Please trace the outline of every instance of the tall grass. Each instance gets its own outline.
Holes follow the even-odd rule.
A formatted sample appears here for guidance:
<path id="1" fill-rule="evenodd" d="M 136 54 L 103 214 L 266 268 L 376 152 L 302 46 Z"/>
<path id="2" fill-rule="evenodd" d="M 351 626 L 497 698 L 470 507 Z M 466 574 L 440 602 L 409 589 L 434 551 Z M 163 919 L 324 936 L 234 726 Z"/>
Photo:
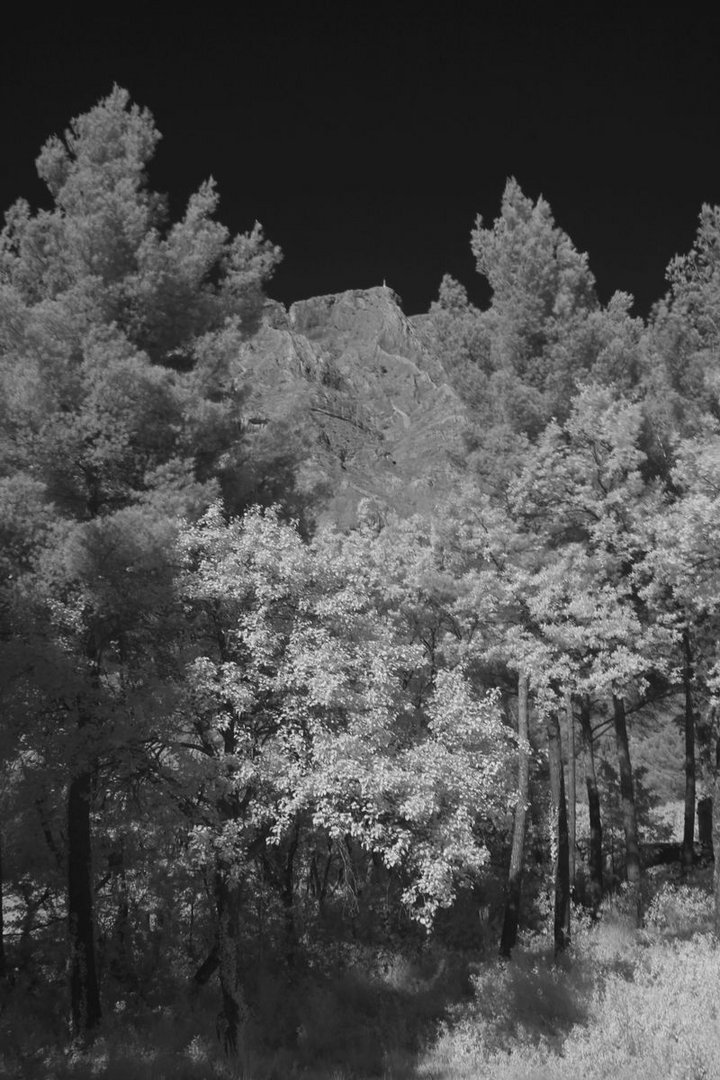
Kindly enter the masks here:
<path id="1" fill-rule="evenodd" d="M 651 903 L 644 928 L 637 931 L 622 904 L 608 904 L 597 927 L 580 926 L 573 949 L 558 968 L 549 964 L 536 945 L 525 950 L 505 969 L 484 968 L 476 977 L 476 998 L 463 1015 L 448 1023 L 419 1064 L 416 1075 L 428 1080 L 618 1080 L 716 1080 L 720 1075 L 720 948 L 710 929 L 711 903 L 702 881 L 698 887 L 663 885 Z"/>
<path id="2" fill-rule="evenodd" d="M 491 1045 L 477 1029 L 470 1038 L 463 1030 L 448 1031 L 428 1054 L 417 1073 L 428 1080 L 467 1080 L 481 1077 L 485 1080 L 626 1080 L 715 1080 L 720 1074 L 720 1027 L 717 1020 L 720 997 L 720 956 L 715 939 L 699 936 L 682 944 L 650 944 L 634 969 L 632 980 L 617 974 L 607 976 L 591 995 L 588 1011 L 582 1022 L 574 1025 L 560 1042 L 547 1038 L 540 1023 L 502 1051 Z"/>

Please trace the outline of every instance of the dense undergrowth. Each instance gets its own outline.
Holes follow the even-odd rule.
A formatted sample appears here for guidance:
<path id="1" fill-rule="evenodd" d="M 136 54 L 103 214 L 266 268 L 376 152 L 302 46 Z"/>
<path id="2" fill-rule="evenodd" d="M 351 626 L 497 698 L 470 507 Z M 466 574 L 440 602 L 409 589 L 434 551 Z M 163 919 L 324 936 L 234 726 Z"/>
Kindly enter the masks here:
<path id="1" fill-rule="evenodd" d="M 720 1057 L 720 1031 L 716 1022 L 720 1000 L 720 951 L 711 930 L 712 905 L 707 882 L 700 876 L 691 884 L 662 883 L 648 904 L 642 929 L 637 929 L 621 898 L 608 902 L 597 925 L 577 924 L 571 951 L 555 966 L 543 941 L 529 942 L 510 965 L 481 965 L 474 979 L 474 1001 L 450 1014 L 413 1074 L 427 1080 L 562 1080 L 579 1077 L 588 1080 L 661 1078 L 667 1080 L 701 1080 L 717 1076 Z"/>
<path id="2" fill-rule="evenodd" d="M 342 971 L 306 973 L 291 985 L 279 977 L 260 980 L 241 1056 L 232 1062 L 221 1053 L 215 1033 L 216 999 L 209 991 L 191 1004 L 186 995 L 138 1008 L 120 1000 L 106 1017 L 102 1035 L 88 1051 L 63 1049 L 63 1034 L 50 1006 L 36 990 L 31 1009 L 15 992 L 6 997 L 0 1019 L 0 1077 L 51 1080 L 204 1080 L 242 1076 L 262 1080 L 302 1077 L 312 1080 L 358 1080 L 375 1076 L 405 1080 L 567 1080 L 624 1080 L 702 1080 L 717 1077 L 720 1058 L 720 948 L 711 931 L 712 903 L 707 872 L 698 872 L 690 881 L 677 881 L 665 872 L 657 878 L 646 899 L 643 927 L 637 929 L 620 896 L 608 901 L 595 925 L 577 912 L 572 948 L 555 964 L 547 938 L 537 933 L 525 937 L 511 963 L 501 963 L 490 954 L 471 957 L 430 948 L 411 957 L 354 949 Z"/>

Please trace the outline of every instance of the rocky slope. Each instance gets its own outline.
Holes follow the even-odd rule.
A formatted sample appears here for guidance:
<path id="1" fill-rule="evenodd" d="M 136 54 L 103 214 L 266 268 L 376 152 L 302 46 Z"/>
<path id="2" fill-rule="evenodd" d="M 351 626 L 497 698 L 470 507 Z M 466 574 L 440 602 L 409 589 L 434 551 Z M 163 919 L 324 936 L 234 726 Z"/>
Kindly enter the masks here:
<path id="1" fill-rule="evenodd" d="M 448 383 L 440 361 L 428 352 L 412 324 L 403 314 L 398 297 L 388 288 L 380 287 L 313 298 L 293 304 L 288 311 L 272 300 L 267 306 L 262 328 L 244 348 L 240 359 L 242 375 L 251 389 L 248 409 L 251 421 L 269 439 L 286 439 L 302 431 L 305 460 L 299 475 L 299 483 L 318 494 L 323 515 L 346 525 L 353 522 L 358 502 L 364 498 L 408 512 L 429 507 L 446 488 L 453 460 L 463 453 L 462 431 L 466 425 L 465 407 Z"/>

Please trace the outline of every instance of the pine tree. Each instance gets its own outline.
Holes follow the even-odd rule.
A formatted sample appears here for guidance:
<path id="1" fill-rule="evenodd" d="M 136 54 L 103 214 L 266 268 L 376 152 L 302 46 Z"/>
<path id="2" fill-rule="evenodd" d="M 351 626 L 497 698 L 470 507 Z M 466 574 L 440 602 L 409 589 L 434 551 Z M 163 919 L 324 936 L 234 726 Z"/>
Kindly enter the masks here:
<path id="1" fill-rule="evenodd" d="M 465 329 L 463 337 L 477 343 L 473 351 L 481 359 L 485 392 L 494 424 L 501 416 L 512 429 L 536 436 L 552 417 L 561 422 L 567 419 L 578 382 L 589 378 L 603 384 L 613 384 L 627 393 L 636 386 L 644 370 L 641 345 L 642 322 L 631 317 L 632 297 L 616 292 L 605 308 L 600 305 L 586 255 L 578 252 L 567 235 L 556 225 L 549 204 L 541 197 L 535 202 L 525 196 L 516 180 L 508 180 L 503 194 L 500 214 L 491 227 L 485 227 L 479 217 L 470 242 L 478 270 L 487 280 L 492 290 L 491 306 L 477 318 L 471 338 L 469 312 L 463 307 L 457 323 Z M 446 304 L 447 311 L 441 323 L 447 323 L 453 307 Z"/>
<path id="2" fill-rule="evenodd" d="M 479 273 L 486 277 L 492 290 L 491 306 L 485 317 L 490 339 L 490 363 L 494 372 L 493 385 L 513 426 L 536 434 L 552 415 L 564 418 L 576 376 L 592 367 L 592 339 L 585 333 L 588 316 L 599 309 L 594 280 L 585 256 L 577 252 L 566 234 L 556 226 L 548 203 L 540 197 L 535 204 L 524 195 L 517 181 L 509 179 L 504 190 L 500 214 L 491 228 L 485 228 L 479 218 L 470 240 Z"/>
<path id="3" fill-rule="evenodd" d="M 262 299 L 262 286 L 279 254 L 263 240 L 260 229 L 234 239 L 214 218 L 218 198 L 210 181 L 191 197 L 183 220 L 170 224 L 165 199 L 149 189 L 146 169 L 159 137 L 150 114 L 132 104 L 126 91 L 118 88 L 44 146 L 36 164 L 53 200 L 53 209 L 33 213 L 23 200 L 10 209 L 0 240 L 0 430 L 0 490 L 13 543 L 15 574 L 4 603 L 7 637 L 29 658 L 40 656 L 53 677 L 38 680 L 35 660 L 14 666 L 15 697 L 36 700 L 34 737 L 42 752 L 42 715 L 51 714 L 62 744 L 67 781 L 67 845 L 71 1010 L 72 1032 L 84 1039 L 100 1022 L 93 902 L 92 811 L 109 748 L 121 742 L 138 746 L 147 735 L 130 700 L 160 677 L 167 660 L 164 622 L 173 612 L 171 551 L 180 517 L 202 512 L 243 460 L 241 399 L 232 367 L 233 345 L 250 333 Z"/>

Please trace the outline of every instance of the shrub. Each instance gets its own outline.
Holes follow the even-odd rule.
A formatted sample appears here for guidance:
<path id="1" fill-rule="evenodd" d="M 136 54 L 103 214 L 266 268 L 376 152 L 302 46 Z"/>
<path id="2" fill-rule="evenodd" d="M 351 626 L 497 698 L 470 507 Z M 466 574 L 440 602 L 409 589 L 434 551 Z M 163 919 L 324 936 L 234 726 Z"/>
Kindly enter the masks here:
<path id="1" fill-rule="evenodd" d="M 645 922 L 647 928 L 675 938 L 686 938 L 698 933 L 708 933 L 712 929 L 714 913 L 714 902 L 712 894 L 703 884 L 682 884 L 676 885 L 669 882 L 663 884 L 651 901 L 646 911 Z"/>

